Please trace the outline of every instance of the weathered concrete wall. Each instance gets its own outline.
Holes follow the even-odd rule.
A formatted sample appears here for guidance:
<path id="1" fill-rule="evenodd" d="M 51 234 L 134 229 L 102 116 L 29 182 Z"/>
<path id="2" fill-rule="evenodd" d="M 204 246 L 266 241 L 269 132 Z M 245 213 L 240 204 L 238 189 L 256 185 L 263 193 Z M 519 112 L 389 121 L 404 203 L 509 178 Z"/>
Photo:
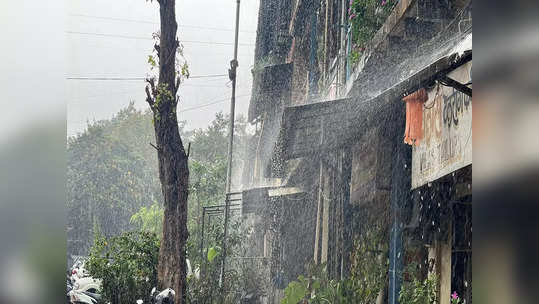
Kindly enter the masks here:
<path id="1" fill-rule="evenodd" d="M 352 147 L 352 172 L 350 194 L 352 204 L 357 204 L 387 201 L 389 193 L 391 177 L 391 156 L 392 148 L 390 139 L 383 135 L 380 127 L 374 127 L 365 133 L 356 144 Z"/>

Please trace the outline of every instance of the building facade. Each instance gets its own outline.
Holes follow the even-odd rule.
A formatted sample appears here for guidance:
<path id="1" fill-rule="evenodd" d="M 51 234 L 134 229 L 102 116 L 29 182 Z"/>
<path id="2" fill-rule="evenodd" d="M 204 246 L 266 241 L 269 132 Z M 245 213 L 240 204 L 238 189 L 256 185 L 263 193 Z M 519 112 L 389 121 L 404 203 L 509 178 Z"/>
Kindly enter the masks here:
<path id="1" fill-rule="evenodd" d="M 327 0 L 261 0 L 249 118 L 257 130 L 249 148 L 249 158 L 243 172 L 243 216 L 253 227 L 248 254 L 264 261 L 265 287 L 256 300 L 261 303 L 280 303 L 287 285 L 299 276 L 308 274 L 309 265 L 324 265 L 328 276 L 336 280 L 364 276 L 365 283 L 372 281 L 372 303 L 398 303 L 400 290 L 415 276 L 422 280 L 436 274 L 439 303 L 449 303 L 449 295 L 456 290 L 467 303 L 471 303 L 471 272 L 472 98 L 472 38 L 471 1 L 447 0 L 411 0 L 389 1 L 365 5 L 369 1 Z"/>

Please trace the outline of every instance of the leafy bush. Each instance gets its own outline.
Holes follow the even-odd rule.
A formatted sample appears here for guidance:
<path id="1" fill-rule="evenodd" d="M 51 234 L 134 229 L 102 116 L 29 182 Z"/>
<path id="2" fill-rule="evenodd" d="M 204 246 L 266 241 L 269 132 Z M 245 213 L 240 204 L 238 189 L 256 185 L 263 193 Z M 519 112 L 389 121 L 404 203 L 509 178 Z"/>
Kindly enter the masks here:
<path id="1" fill-rule="evenodd" d="M 241 264 L 235 263 L 235 257 L 242 256 L 243 247 L 242 246 L 245 238 L 245 234 L 241 226 L 241 219 L 237 217 L 231 217 L 227 240 L 227 268 L 224 274 L 222 288 L 219 284 L 222 256 L 222 240 L 224 236 L 222 216 L 217 216 L 212 220 L 207 222 L 205 229 L 205 237 L 203 253 L 201 257 L 199 244 L 188 240 L 188 253 L 191 261 L 194 268 L 200 267 L 200 279 L 193 277 L 188 278 L 187 291 L 187 303 L 217 303 L 221 304 L 234 303 L 238 303 L 244 287 L 242 283 L 246 280 L 248 273 Z"/>
<path id="2" fill-rule="evenodd" d="M 437 295 L 438 290 L 437 289 L 438 281 L 436 275 L 429 275 L 425 280 L 421 280 L 416 277 L 409 281 L 405 281 L 402 286 L 399 295 L 399 302 L 402 304 L 434 304 L 438 302 Z"/>
<path id="3" fill-rule="evenodd" d="M 377 31 L 383 24 L 397 1 L 393 0 L 351 0 L 349 10 L 348 12 L 350 24 L 352 29 L 352 36 L 353 48 L 351 54 L 351 59 L 354 64 L 359 58 L 359 54 L 373 37 Z"/>
<path id="4" fill-rule="evenodd" d="M 284 292 L 285 296 L 281 302 L 281 304 L 297 304 L 308 295 L 308 290 L 309 281 L 302 276 L 299 276 L 297 281 L 293 281 L 289 283 Z"/>
<path id="5" fill-rule="evenodd" d="M 138 226 L 139 230 L 148 232 L 156 234 L 157 236 L 161 236 L 162 232 L 163 219 L 164 213 L 164 208 L 160 206 L 156 203 L 148 207 L 143 206 L 136 213 L 131 216 L 130 223 Z"/>
<path id="6" fill-rule="evenodd" d="M 386 239 L 384 232 L 378 233 L 372 232 L 355 241 L 355 245 L 351 257 L 350 281 L 353 287 L 354 297 L 358 303 L 374 303 L 379 295 L 386 287 L 388 279 L 389 260 L 388 257 L 388 245 Z"/>
<path id="7" fill-rule="evenodd" d="M 147 232 L 128 232 L 119 236 L 108 238 L 109 239 L 97 235 L 88 260 L 86 264 L 89 272 L 94 278 L 98 278 L 102 280 L 102 294 L 104 301 L 113 304 L 129 304 L 136 303 L 136 300 L 141 299 L 147 304 L 149 301 L 149 295 L 152 288 L 157 285 L 157 269 L 159 249 L 159 239 L 155 234 Z"/>
<path id="8" fill-rule="evenodd" d="M 354 246 L 350 256 L 350 272 L 348 278 L 341 280 L 335 280 L 329 279 L 324 264 L 309 266 L 308 278 L 299 277 L 297 281 L 290 283 L 285 292 L 285 297 L 282 304 L 297 304 L 301 299 L 305 299 L 302 303 L 323 303 L 360 304 L 375 303 L 380 295 L 384 295 L 387 291 L 389 261 L 388 256 L 389 247 L 388 236 L 389 223 L 381 218 L 387 219 L 387 208 L 379 205 L 369 207 L 374 208 L 354 219 L 361 223 L 360 229 L 363 233 L 354 236 Z"/>
<path id="9" fill-rule="evenodd" d="M 306 278 L 300 275 L 297 281 L 291 281 L 284 291 L 285 295 L 280 304 L 290 304 L 305 303 L 314 304 L 331 303 L 350 304 L 354 303 L 353 293 L 350 289 L 351 285 L 349 280 L 340 281 L 338 280 L 329 279 L 326 266 L 325 264 L 316 265 L 312 264 L 309 267 L 309 276 Z"/>

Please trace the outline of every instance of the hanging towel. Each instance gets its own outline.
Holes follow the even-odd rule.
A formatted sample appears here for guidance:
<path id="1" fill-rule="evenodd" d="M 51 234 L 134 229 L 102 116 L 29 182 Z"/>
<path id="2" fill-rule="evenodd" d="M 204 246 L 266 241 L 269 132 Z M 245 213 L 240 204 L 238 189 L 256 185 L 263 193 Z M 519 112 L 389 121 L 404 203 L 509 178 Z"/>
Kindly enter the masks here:
<path id="1" fill-rule="evenodd" d="M 428 99 L 427 91 L 423 88 L 403 98 L 403 101 L 406 102 L 406 124 L 404 138 L 404 142 L 408 144 L 417 146 L 423 137 L 423 128 L 422 124 L 423 120 L 423 105 Z"/>

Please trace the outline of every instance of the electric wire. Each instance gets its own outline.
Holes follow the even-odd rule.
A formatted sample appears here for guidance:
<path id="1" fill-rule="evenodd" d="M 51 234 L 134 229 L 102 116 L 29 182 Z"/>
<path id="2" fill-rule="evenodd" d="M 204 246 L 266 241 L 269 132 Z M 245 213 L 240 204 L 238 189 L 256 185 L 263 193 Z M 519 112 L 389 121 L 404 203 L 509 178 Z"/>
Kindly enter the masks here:
<path id="1" fill-rule="evenodd" d="M 101 81 L 140 81 L 140 80 L 144 81 L 147 77 L 89 77 L 83 76 L 79 77 L 75 76 L 69 76 L 64 79 L 69 80 L 80 80 Z M 215 74 L 213 75 L 201 75 L 191 76 L 187 79 L 209 78 L 228 77 L 228 74 Z"/>
<path id="2" fill-rule="evenodd" d="M 126 39 L 147 40 L 154 40 L 154 38 L 148 37 L 138 36 L 134 36 L 118 34 L 100 33 L 92 32 L 70 31 L 64 31 L 68 34 L 79 35 L 93 36 L 102 37 L 109 37 Z M 192 40 L 181 40 L 180 43 L 204 44 L 213 45 L 234 45 L 233 43 L 223 42 L 200 41 Z M 255 44 L 247 43 L 239 43 L 239 45 L 244 46 L 255 46 Z"/>
<path id="3" fill-rule="evenodd" d="M 198 109 L 217 104 L 230 100 L 230 98 L 224 98 L 222 99 L 214 100 L 214 101 L 196 106 L 192 107 L 186 108 L 177 112 L 178 113 L 182 113 Z M 90 120 L 85 120 L 87 121 L 83 121 L 67 122 L 70 124 L 79 124 L 77 125 L 83 124 L 89 121 Z M 242 94 L 244 95 L 239 95 L 235 97 L 240 98 L 246 97 L 252 95 L 250 94 Z"/>
<path id="4" fill-rule="evenodd" d="M 70 14 L 70 16 L 76 17 L 80 17 L 93 19 L 106 20 L 124 22 L 136 23 L 147 24 L 152 24 L 156 25 L 160 23 L 156 21 L 144 20 L 122 18 L 110 17 L 81 14 Z M 190 25 L 183 25 L 179 24 L 178 27 L 198 29 L 207 30 L 219 31 L 234 32 L 233 29 L 213 27 L 198 26 Z M 254 34 L 257 31 L 239 31 L 241 32 Z"/>

